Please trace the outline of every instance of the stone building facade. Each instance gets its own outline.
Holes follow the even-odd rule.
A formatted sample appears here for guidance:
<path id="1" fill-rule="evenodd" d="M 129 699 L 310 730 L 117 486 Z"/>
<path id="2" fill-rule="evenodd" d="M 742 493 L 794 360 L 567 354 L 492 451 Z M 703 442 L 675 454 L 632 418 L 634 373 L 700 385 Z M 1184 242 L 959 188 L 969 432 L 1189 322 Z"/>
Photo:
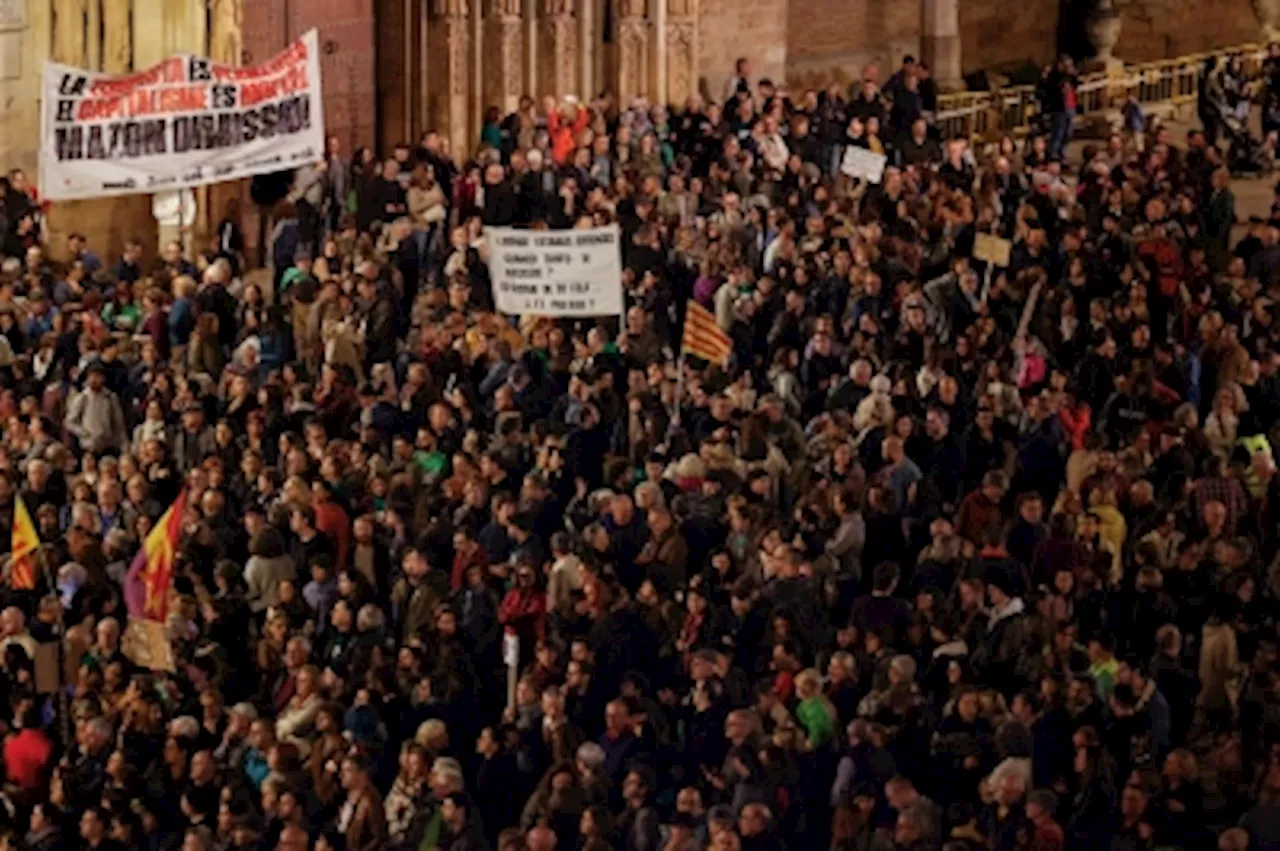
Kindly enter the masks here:
<path id="1" fill-rule="evenodd" d="M 945 84 L 973 70 L 1050 60 L 1091 0 L 781 0 L 0 0 L 0 163 L 35 171 L 40 65 L 45 59 L 118 72 L 145 67 L 176 51 L 206 53 L 224 61 L 259 62 L 314 26 L 320 32 L 326 125 L 348 151 L 364 145 L 381 150 L 431 129 L 441 131 L 457 155 L 472 149 L 484 114 L 490 106 L 510 112 L 523 94 L 591 97 L 608 91 L 625 103 L 637 95 L 677 105 L 693 94 L 718 97 L 739 56 L 751 57 L 753 74 L 787 82 L 792 89 L 854 79 L 871 62 L 887 75 L 906 52 L 924 56 Z M 1126 60 L 1140 61 L 1250 41 L 1259 35 L 1249 0 L 1176 0 L 1177 14 L 1159 11 L 1168 0 L 1134 0 L 1115 53 Z M 100 249 L 114 254 L 127 236 L 154 234 L 146 198 L 59 205 L 53 225 L 74 221 Z M 225 198 L 242 192 L 237 186 L 202 193 L 202 221 L 215 220 Z"/>

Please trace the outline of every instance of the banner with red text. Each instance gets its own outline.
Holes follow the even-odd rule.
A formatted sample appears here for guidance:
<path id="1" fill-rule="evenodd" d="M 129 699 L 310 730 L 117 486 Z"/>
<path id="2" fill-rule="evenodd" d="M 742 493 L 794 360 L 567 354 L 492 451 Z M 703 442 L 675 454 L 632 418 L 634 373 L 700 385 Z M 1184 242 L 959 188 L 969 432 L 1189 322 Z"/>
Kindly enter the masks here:
<path id="1" fill-rule="evenodd" d="M 121 75 L 109 75 L 53 63 L 44 64 L 39 187 L 43 197 L 54 201 L 176 190 L 294 168 L 323 159 L 325 140 L 317 34 L 314 29 L 272 58 L 252 66 L 228 66 L 203 57 L 178 54 L 148 69 Z"/>

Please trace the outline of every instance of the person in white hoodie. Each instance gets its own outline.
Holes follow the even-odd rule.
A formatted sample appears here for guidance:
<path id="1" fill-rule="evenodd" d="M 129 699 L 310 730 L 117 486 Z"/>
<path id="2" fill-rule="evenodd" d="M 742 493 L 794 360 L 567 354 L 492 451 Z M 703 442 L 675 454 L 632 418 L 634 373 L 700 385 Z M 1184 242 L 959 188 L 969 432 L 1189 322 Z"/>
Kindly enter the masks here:
<path id="1" fill-rule="evenodd" d="M 582 560 L 572 552 L 568 535 L 562 531 L 552 535 L 550 543 L 553 558 L 548 581 L 548 603 L 552 611 L 564 614 L 570 613 L 573 605 L 573 594 L 581 590 L 584 583 Z"/>

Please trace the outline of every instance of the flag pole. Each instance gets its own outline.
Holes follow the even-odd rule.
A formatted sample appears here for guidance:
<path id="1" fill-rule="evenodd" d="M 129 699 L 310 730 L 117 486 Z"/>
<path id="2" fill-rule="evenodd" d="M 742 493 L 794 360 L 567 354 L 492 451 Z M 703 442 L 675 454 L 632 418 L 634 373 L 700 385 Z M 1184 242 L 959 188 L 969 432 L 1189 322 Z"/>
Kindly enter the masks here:
<path id="1" fill-rule="evenodd" d="M 677 378 L 675 394 L 673 402 L 673 411 L 670 425 L 669 432 L 674 429 L 680 426 L 680 416 L 685 380 L 685 356 L 682 344 L 680 354 L 677 360 Z"/>

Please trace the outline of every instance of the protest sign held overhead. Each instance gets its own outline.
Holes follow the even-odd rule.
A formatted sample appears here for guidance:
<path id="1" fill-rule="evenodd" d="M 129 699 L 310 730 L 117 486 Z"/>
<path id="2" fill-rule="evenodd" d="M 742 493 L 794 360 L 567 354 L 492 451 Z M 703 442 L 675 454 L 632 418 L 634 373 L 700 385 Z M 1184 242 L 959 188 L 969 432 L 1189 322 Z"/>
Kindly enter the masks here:
<path id="1" fill-rule="evenodd" d="M 885 156 L 860 147 L 849 145 L 845 150 L 841 165 L 841 172 L 849 177 L 864 180 L 870 183 L 879 184 L 888 160 Z"/>
<path id="2" fill-rule="evenodd" d="M 554 317 L 590 317 L 622 314 L 623 308 L 619 232 L 616 226 L 563 231 L 536 231 L 505 228 L 486 228 L 494 300 L 498 311 L 506 314 Z"/>
<path id="3" fill-rule="evenodd" d="M 992 266 L 1006 268 L 1010 265 L 1012 244 L 1010 240 L 998 237 L 991 234 L 980 233 L 976 235 L 972 254 L 973 258 Z"/>
<path id="4" fill-rule="evenodd" d="M 54 63 L 45 63 L 39 165 L 42 193 L 52 201 L 176 190 L 293 168 L 322 159 L 325 140 L 317 34 L 313 30 L 275 56 L 257 65 L 239 67 L 220 64 L 204 57 L 177 55 L 147 69 L 124 75 L 103 74 Z"/>

